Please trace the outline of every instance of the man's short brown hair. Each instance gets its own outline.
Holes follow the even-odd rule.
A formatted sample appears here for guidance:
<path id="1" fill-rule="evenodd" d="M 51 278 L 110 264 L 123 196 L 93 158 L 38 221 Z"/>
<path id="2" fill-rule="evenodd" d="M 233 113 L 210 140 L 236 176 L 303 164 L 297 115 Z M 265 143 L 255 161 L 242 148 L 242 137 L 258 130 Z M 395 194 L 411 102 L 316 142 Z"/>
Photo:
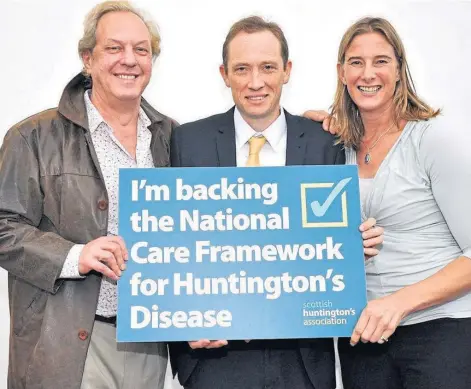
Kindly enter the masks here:
<path id="1" fill-rule="evenodd" d="M 239 33 L 244 32 L 248 34 L 265 31 L 269 31 L 277 38 L 280 43 L 281 49 L 281 53 L 284 68 L 285 68 L 289 58 L 289 50 L 287 41 L 283 32 L 279 25 L 273 22 L 268 22 L 258 16 L 250 16 L 242 19 L 233 24 L 226 37 L 223 47 L 222 58 L 223 56 L 223 63 L 226 73 L 228 70 L 227 66 L 228 64 L 228 47 L 230 43 Z"/>

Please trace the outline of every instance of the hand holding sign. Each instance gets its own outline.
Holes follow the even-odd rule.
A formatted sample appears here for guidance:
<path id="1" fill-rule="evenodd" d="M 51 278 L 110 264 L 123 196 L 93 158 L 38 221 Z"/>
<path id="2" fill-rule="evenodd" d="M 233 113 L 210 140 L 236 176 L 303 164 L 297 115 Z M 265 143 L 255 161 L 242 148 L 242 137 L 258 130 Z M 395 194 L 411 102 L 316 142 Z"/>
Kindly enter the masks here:
<path id="1" fill-rule="evenodd" d="M 228 341 L 227 340 L 223 340 L 211 341 L 207 339 L 197 341 L 189 342 L 188 341 L 190 348 L 195 349 L 205 348 L 207 349 L 218 348 L 223 347 L 228 345 Z"/>
<path id="2" fill-rule="evenodd" d="M 359 226 L 362 233 L 363 243 L 364 249 L 365 259 L 375 256 L 379 254 L 379 245 L 383 244 L 384 236 L 384 230 L 382 227 L 376 226 L 376 219 L 372 218 L 369 218 Z"/>
<path id="3" fill-rule="evenodd" d="M 80 255 L 78 268 L 81 275 L 87 274 L 93 270 L 103 274 L 108 277 L 114 280 L 118 280 L 126 266 L 125 262 L 128 260 L 128 253 L 124 242 L 122 238 L 117 236 L 107 236 L 95 239 L 84 246 Z"/>

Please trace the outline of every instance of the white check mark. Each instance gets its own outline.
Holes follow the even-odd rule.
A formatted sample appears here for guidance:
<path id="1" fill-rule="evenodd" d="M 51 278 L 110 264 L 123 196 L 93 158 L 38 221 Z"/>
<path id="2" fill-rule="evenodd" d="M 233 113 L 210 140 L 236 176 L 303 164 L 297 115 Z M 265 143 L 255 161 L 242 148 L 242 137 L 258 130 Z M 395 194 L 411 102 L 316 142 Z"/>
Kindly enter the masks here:
<path id="1" fill-rule="evenodd" d="M 316 217 L 320 217 L 324 216 L 328 209 L 336 198 L 352 178 L 351 177 L 342 180 L 338 183 L 329 195 L 322 206 L 318 201 L 314 201 L 310 204 L 312 211 Z"/>

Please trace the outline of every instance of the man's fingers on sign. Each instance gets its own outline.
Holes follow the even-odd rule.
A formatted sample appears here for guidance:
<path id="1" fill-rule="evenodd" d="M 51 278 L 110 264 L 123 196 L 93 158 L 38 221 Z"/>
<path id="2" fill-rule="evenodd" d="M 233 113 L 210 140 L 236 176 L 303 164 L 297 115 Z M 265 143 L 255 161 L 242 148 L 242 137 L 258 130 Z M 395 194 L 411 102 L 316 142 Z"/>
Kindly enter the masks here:
<path id="1" fill-rule="evenodd" d="M 226 340 L 217 340 L 213 341 L 210 341 L 210 344 L 206 346 L 207 349 L 218 348 L 220 348 L 228 345 L 228 341 Z"/>
<path id="2" fill-rule="evenodd" d="M 103 244 L 102 249 L 106 250 L 112 253 L 116 261 L 117 266 L 120 270 L 124 270 L 126 268 L 125 261 L 125 250 L 122 249 L 121 245 L 118 241 L 114 239 L 110 239 L 109 241 Z M 115 238 L 117 237 L 113 237 L 111 238 Z"/>
<path id="3" fill-rule="evenodd" d="M 364 246 L 366 247 L 370 247 L 383 242 L 384 235 L 384 231 L 383 227 L 375 226 L 367 230 L 362 233 L 362 237 L 364 240 Z"/>
<path id="4" fill-rule="evenodd" d="M 106 250 L 101 250 L 96 258 L 89 258 L 89 265 L 90 269 L 98 272 L 109 278 L 117 281 L 121 274 L 121 272 L 118 267 L 114 255 L 110 252 Z"/>
<path id="5" fill-rule="evenodd" d="M 97 254 L 97 258 L 100 262 L 108 267 L 114 274 L 116 276 L 119 278 L 121 275 L 121 271 L 119 268 L 117 260 L 115 256 L 112 251 L 105 248 L 102 248 Z M 92 266 L 94 265 L 92 262 Z M 98 269 L 93 269 L 96 270 Z"/>
<path id="6" fill-rule="evenodd" d="M 121 275 L 121 270 L 127 257 L 127 251 L 124 245 L 124 241 L 120 238 L 115 236 L 99 237 L 85 245 L 79 257 L 79 272 L 83 275 L 87 274 L 92 270 L 99 272 L 114 280 L 118 280 Z"/>
<path id="7" fill-rule="evenodd" d="M 361 222 L 360 228 L 359 228 L 361 232 L 364 232 L 371 229 L 371 228 L 375 227 L 376 223 L 376 219 L 372 218 L 369 218 L 362 223 Z"/>
<path id="8" fill-rule="evenodd" d="M 364 248 L 364 254 L 370 257 L 378 255 L 379 251 L 378 247 L 383 243 L 384 239 L 384 228 L 376 226 L 362 233 L 363 242 Z"/>
<path id="9" fill-rule="evenodd" d="M 188 343 L 191 349 L 196 349 L 205 348 L 211 342 L 207 339 L 201 339 L 203 340 L 195 341 L 189 341 Z"/>
<path id="10" fill-rule="evenodd" d="M 192 341 L 188 342 L 191 349 L 198 349 L 203 348 L 210 349 L 223 347 L 228 345 L 228 341 L 226 340 L 219 340 L 211 341 L 208 339 L 201 339 L 203 340 L 196 341 Z"/>
<path id="11" fill-rule="evenodd" d="M 363 222 L 360 226 L 360 230 L 362 234 L 364 249 L 364 253 L 366 257 L 375 256 L 379 254 L 378 246 L 383 243 L 384 234 L 384 230 L 382 227 L 376 226 L 376 221 L 374 218 L 370 218 Z"/>
<path id="12" fill-rule="evenodd" d="M 119 247 L 121 251 L 121 256 L 123 260 L 123 263 L 119 264 L 122 265 L 124 264 L 124 268 L 126 267 L 124 263 L 124 262 L 128 260 L 129 256 L 129 254 L 125 244 L 124 239 L 120 236 L 109 236 L 110 240 L 117 244 Z M 122 266 L 120 266 L 121 270 L 124 270 Z"/>

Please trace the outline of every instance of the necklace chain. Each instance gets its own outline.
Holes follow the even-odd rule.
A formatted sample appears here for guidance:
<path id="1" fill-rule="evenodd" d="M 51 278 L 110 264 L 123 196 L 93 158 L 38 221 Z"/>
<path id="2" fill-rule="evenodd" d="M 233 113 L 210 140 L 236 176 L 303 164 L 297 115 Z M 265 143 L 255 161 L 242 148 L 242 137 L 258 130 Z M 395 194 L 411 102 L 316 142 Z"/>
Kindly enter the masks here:
<path id="1" fill-rule="evenodd" d="M 374 145 L 369 146 L 365 146 L 367 147 L 367 152 L 364 159 L 365 163 L 368 164 L 370 163 L 372 159 L 371 156 L 371 152 L 372 150 L 385 135 L 394 127 L 394 123 L 392 123 L 384 132 L 380 134 L 373 144 Z"/>

